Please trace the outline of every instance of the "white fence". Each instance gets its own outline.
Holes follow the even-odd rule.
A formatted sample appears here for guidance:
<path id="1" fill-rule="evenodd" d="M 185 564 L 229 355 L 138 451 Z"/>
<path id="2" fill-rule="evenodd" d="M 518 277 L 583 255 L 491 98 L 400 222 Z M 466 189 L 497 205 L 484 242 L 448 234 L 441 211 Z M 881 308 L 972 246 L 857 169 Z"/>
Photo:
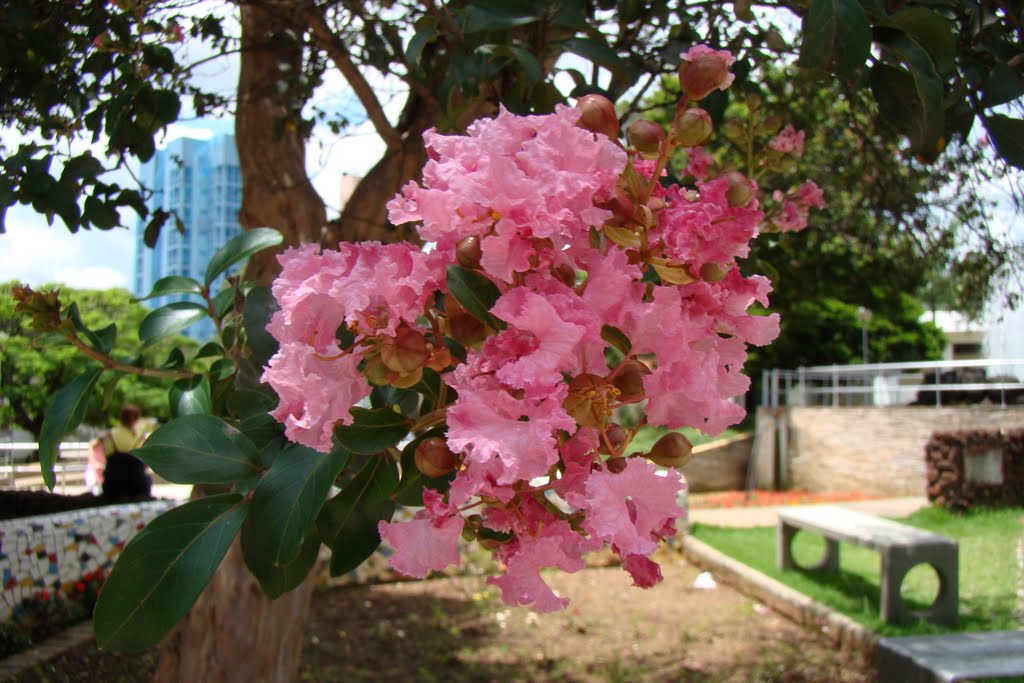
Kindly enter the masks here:
<path id="1" fill-rule="evenodd" d="M 39 463 L 27 461 L 37 449 L 39 444 L 32 442 L 8 442 L 0 441 L 0 488 L 8 489 L 25 488 L 41 488 L 42 482 Z M 68 480 L 73 477 L 80 479 L 86 468 L 89 442 L 63 442 L 58 447 L 58 454 L 55 464 L 57 483 L 56 488 L 62 493 L 66 493 Z"/>
<path id="2" fill-rule="evenodd" d="M 1024 405 L 1024 383 L 1020 378 L 1024 371 L 1024 359 L 995 359 L 991 360 L 948 361 L 800 367 L 794 370 L 773 369 L 762 372 L 762 405 L 769 407 L 794 406 L 839 406 L 947 405 L 969 403 L 1001 406 Z"/>

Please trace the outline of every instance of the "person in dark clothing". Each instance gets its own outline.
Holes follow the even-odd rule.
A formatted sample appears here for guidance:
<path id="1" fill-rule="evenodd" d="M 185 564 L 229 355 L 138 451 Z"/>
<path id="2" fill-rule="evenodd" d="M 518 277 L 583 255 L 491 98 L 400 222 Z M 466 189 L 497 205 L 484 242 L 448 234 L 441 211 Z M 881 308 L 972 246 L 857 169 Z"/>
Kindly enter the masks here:
<path id="1" fill-rule="evenodd" d="M 129 452 L 142 445 L 148 435 L 140 423 L 140 413 L 138 408 L 131 404 L 126 404 L 122 407 L 119 424 L 100 437 L 106 459 L 102 487 L 102 492 L 105 497 L 116 499 L 147 497 L 151 494 L 152 480 L 144 463 Z"/>

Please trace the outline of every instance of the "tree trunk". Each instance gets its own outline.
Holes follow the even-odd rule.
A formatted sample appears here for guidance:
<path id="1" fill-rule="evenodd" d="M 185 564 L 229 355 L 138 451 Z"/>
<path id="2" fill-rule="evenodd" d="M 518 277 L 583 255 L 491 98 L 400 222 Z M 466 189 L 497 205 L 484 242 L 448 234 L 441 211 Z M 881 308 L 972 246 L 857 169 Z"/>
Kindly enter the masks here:
<path id="1" fill-rule="evenodd" d="M 162 643 L 153 683 L 234 683 L 240 681 L 264 681 L 280 683 L 297 680 L 312 590 L 312 581 L 308 580 L 294 590 L 273 601 L 264 595 L 258 583 L 245 566 L 239 543 L 236 539 L 205 590 L 183 621 Z"/>
<path id="2" fill-rule="evenodd" d="M 302 69 L 303 47 L 299 39 L 306 29 L 298 3 L 293 0 L 278 0 L 257 4 L 240 4 L 242 46 L 235 128 L 242 182 L 242 203 L 238 218 L 243 229 L 271 227 L 284 234 L 285 245 L 297 245 L 304 242 L 322 242 L 326 221 L 326 209 L 323 201 L 309 181 L 306 168 L 306 140 L 298 123 L 308 95 L 280 87 L 294 81 Z M 268 285 L 279 271 L 275 252 L 264 250 L 250 260 L 246 276 L 260 284 Z"/>

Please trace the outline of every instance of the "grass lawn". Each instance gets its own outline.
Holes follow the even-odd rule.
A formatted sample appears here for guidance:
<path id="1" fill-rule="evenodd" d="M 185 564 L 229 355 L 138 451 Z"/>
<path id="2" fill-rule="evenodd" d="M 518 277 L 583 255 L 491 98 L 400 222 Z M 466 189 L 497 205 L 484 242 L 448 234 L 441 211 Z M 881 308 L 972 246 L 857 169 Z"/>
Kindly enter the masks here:
<path id="1" fill-rule="evenodd" d="M 903 635 L 966 631 L 1012 630 L 1022 627 L 1016 612 L 1022 576 L 1017 557 L 1017 545 L 1021 536 L 1024 509 L 976 510 L 964 515 L 955 515 L 939 508 L 927 508 L 899 521 L 957 539 L 959 546 L 959 626 L 948 628 L 922 621 L 903 627 L 883 624 L 879 612 L 879 579 L 880 557 L 877 552 L 849 544 L 840 544 L 840 572 L 834 575 L 796 570 L 780 572 L 775 568 L 775 528 L 732 529 L 695 525 L 691 532 L 697 538 L 730 556 L 844 614 L 882 635 Z M 911 609 L 925 609 L 935 597 L 939 583 L 933 569 L 927 565 L 918 565 L 906 576 L 901 593 Z M 799 531 L 793 542 L 794 557 L 800 565 L 809 565 L 821 558 L 824 552 L 824 539 L 810 532 Z"/>

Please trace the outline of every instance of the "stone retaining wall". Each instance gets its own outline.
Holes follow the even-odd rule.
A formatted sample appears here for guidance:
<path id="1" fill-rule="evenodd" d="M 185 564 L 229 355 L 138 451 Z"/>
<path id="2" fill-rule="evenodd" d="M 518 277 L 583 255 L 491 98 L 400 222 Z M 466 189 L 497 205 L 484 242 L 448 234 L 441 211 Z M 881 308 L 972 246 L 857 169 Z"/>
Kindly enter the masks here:
<path id="1" fill-rule="evenodd" d="M 786 459 L 778 464 L 783 469 L 775 475 L 786 488 L 819 492 L 854 491 L 883 496 L 924 496 L 926 487 L 925 446 L 933 433 L 942 431 L 1018 429 L 1024 427 L 1024 407 L 963 406 L 942 408 L 928 407 L 788 407 L 773 426 L 785 426 L 787 447 Z M 769 410 L 761 409 L 758 421 L 771 422 Z M 769 437 L 767 443 L 778 443 L 778 439 Z"/>
<path id="2" fill-rule="evenodd" d="M 178 502 L 161 500 L 148 502 L 100 507 L 10 520 L 0 522 L 0 577 L 3 589 L 0 605 L 0 621 L 8 619 L 16 607 L 35 593 L 43 591 L 61 592 L 69 583 L 73 584 L 86 574 L 101 569 L 109 570 L 126 543 L 149 521 Z"/>
<path id="3" fill-rule="evenodd" d="M 693 458 L 680 470 L 686 479 L 689 492 L 696 493 L 714 491 L 743 490 L 745 486 L 747 468 L 750 458 L 753 435 L 745 434 L 731 438 L 721 440 L 698 446 L 693 449 Z"/>

